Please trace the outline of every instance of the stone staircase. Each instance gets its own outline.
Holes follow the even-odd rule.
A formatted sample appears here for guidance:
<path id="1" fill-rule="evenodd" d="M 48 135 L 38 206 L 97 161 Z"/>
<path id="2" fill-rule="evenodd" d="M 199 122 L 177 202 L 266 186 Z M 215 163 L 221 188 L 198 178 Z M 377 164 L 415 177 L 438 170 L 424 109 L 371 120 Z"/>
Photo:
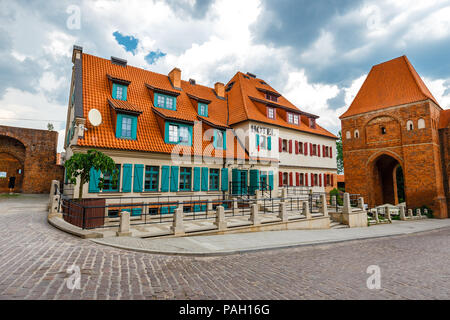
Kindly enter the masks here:
<path id="1" fill-rule="evenodd" d="M 349 228 L 349 226 L 347 225 L 342 224 L 338 222 L 334 221 L 331 220 L 330 223 L 330 229 L 342 229 Z"/>

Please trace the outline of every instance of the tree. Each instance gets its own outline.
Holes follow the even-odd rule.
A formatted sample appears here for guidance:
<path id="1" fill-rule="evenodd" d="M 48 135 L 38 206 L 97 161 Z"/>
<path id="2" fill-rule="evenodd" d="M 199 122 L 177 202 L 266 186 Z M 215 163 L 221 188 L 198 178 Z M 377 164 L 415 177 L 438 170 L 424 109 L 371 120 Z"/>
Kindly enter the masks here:
<path id="1" fill-rule="evenodd" d="M 342 142 L 342 136 L 341 131 L 339 131 L 338 136 L 338 140 L 336 140 L 336 146 L 337 154 L 336 158 L 337 164 L 337 168 L 338 174 L 340 174 L 344 173 L 343 153 Z"/>
<path id="2" fill-rule="evenodd" d="M 53 131 L 54 129 L 54 125 L 52 123 L 48 123 L 47 125 L 47 129 L 50 131 Z"/>
<path id="3" fill-rule="evenodd" d="M 115 184 L 118 179 L 118 174 L 115 162 L 108 156 L 97 150 L 92 149 L 85 153 L 76 153 L 68 160 L 64 164 L 68 181 L 73 184 L 76 184 L 77 177 L 80 177 L 79 194 L 79 201 L 81 201 L 84 183 L 85 184 L 90 181 L 90 177 L 91 169 L 98 170 L 104 173 L 111 173 L 112 183 Z M 99 190 L 103 188 L 104 178 L 100 176 L 98 186 Z"/>

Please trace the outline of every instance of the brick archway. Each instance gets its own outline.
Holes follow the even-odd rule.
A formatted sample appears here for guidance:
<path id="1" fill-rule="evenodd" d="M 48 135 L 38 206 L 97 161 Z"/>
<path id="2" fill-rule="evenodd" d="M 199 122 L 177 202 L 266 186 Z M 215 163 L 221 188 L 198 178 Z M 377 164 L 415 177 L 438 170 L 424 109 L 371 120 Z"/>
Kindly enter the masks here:
<path id="1" fill-rule="evenodd" d="M 17 158 L 11 154 L 4 152 L 0 152 L 0 172 L 2 175 L 0 178 L 0 193 L 9 192 L 9 181 L 10 177 L 15 177 L 15 183 L 14 192 L 22 192 L 22 187 L 24 171 L 24 167 L 23 163 Z M 4 174 L 7 176 L 3 177 L 3 175 Z"/>
<path id="2" fill-rule="evenodd" d="M 370 169 L 370 182 L 372 186 L 371 190 L 373 191 L 370 197 L 370 202 L 372 206 L 380 205 L 388 203 L 395 205 L 399 203 L 398 195 L 397 174 L 397 170 L 399 167 L 403 168 L 401 160 L 391 153 L 382 153 L 374 157 L 369 167 Z"/>

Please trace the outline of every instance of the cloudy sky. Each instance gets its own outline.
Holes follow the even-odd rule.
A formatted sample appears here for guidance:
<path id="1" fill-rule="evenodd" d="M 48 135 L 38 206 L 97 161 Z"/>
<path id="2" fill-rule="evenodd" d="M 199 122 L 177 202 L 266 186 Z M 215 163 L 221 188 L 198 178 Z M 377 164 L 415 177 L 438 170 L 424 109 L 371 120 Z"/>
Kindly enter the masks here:
<path id="1" fill-rule="evenodd" d="M 339 130 L 338 116 L 344 112 L 359 89 L 372 65 L 406 54 L 443 108 L 450 108 L 450 0 L 378 0 L 358 1 L 336 0 L 214 0 L 181 0 L 51 1 L 20 1 L 0 0 L 0 120 L 0 124 L 46 129 L 48 121 L 63 135 L 69 94 L 72 46 L 76 44 L 83 47 L 84 52 L 107 58 L 115 56 L 127 59 L 129 64 L 166 74 L 175 66 L 181 69 L 183 79 L 195 78 L 198 83 L 212 86 L 216 81 L 227 82 L 237 71 L 251 72 L 264 79 L 301 109 L 319 115 L 319 123 L 334 133 Z"/>

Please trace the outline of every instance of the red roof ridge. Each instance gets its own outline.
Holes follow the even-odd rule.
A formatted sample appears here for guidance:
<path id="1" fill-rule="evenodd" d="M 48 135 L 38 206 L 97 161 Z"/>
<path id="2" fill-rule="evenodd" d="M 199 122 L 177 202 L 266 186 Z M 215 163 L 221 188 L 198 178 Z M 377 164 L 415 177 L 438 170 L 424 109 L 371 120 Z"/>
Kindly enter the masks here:
<path id="1" fill-rule="evenodd" d="M 399 57 L 404 59 L 413 78 L 420 91 L 427 97 L 431 99 L 432 101 L 436 103 L 436 105 L 440 107 L 439 103 L 436 100 L 423 81 L 409 60 L 406 55 L 401 56 L 403 57 Z"/>

